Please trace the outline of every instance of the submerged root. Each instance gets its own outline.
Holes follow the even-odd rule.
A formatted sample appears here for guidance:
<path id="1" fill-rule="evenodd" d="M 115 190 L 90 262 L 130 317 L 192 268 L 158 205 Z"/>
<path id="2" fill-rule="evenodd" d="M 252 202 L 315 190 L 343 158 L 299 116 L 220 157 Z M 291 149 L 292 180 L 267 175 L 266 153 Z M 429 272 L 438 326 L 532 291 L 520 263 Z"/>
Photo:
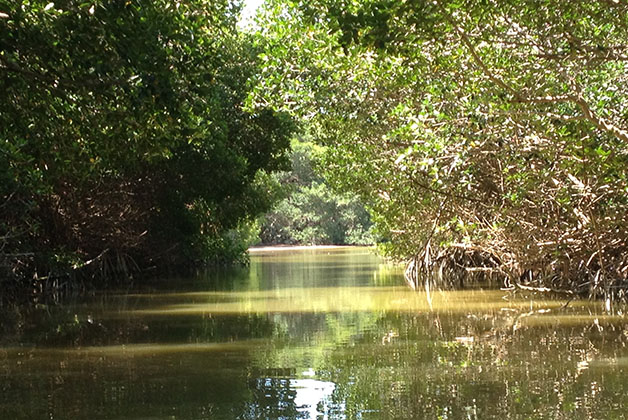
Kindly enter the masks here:
<path id="1" fill-rule="evenodd" d="M 462 288 L 471 283 L 493 285 L 508 285 L 508 275 L 503 269 L 503 265 L 499 257 L 489 252 L 476 248 L 459 246 L 441 249 L 436 252 L 428 245 L 408 262 L 405 274 L 406 281 L 412 288 L 416 289 L 423 285 L 432 288 L 453 289 Z"/>
<path id="2" fill-rule="evenodd" d="M 115 251 L 107 249 L 94 258 L 72 269 L 64 269 L 60 271 L 49 270 L 41 274 L 36 270 L 32 255 L 21 256 L 18 262 L 15 256 L 11 263 L 11 268 L 23 266 L 27 267 L 24 271 L 31 270 L 35 273 L 29 278 L 23 275 L 18 277 L 21 273 L 12 272 L 4 279 L 0 278 L 0 304 L 4 301 L 30 300 L 52 302 L 59 302 L 65 298 L 99 288 L 110 286 L 130 283 L 141 271 L 140 267 L 130 255 L 121 251 Z"/>
<path id="3" fill-rule="evenodd" d="M 628 302 L 628 258 L 619 250 L 605 250 L 603 266 L 596 257 L 586 253 L 569 258 L 547 255 L 536 260 L 526 260 L 509 253 L 484 247 L 458 244 L 436 250 L 428 243 L 425 247 L 408 261 L 405 273 L 406 282 L 414 289 L 457 289 L 477 285 L 527 291 L 587 297 L 604 300 L 608 303 L 617 302 Z"/>

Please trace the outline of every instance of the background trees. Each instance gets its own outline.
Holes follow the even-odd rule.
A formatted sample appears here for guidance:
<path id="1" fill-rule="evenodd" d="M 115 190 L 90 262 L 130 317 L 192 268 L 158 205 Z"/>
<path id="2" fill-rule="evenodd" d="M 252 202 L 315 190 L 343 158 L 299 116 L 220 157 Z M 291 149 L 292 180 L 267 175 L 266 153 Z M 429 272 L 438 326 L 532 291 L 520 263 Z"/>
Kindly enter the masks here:
<path id="1" fill-rule="evenodd" d="M 359 192 L 374 210 L 378 224 L 392 236 L 391 253 L 414 261 L 410 275 L 416 284 L 419 278 L 452 278 L 472 274 L 492 275 L 506 282 L 536 282 L 547 286 L 610 296 L 626 286 L 627 260 L 626 180 L 627 136 L 626 46 L 628 14 L 624 3 L 606 2 L 486 1 L 374 1 L 352 2 L 325 0 L 302 2 L 271 1 L 259 32 L 266 39 L 265 68 L 253 103 L 275 103 L 313 125 L 319 142 L 329 145 L 328 168 L 335 185 Z"/>
<path id="2" fill-rule="evenodd" d="M 265 244 L 357 244 L 361 245 L 374 244 L 376 236 L 367 210 L 357 196 L 352 193 L 339 193 L 333 190 L 324 178 L 318 165 L 325 149 L 308 141 L 292 140 L 291 170 L 273 176 L 280 187 L 277 195 L 284 197 L 261 219 L 260 230 L 260 241 Z"/>
<path id="3" fill-rule="evenodd" d="M 284 168 L 292 125 L 288 118 L 263 107 L 245 109 L 242 104 L 249 93 L 248 80 L 257 70 L 257 53 L 250 40 L 236 31 L 238 9 L 230 1 L 99 1 L 0 1 L 0 265 L 5 279 L 62 274 L 72 267 L 111 277 L 114 272 L 128 273 L 134 267 L 188 264 L 236 255 L 231 231 L 269 208 L 262 173 Z"/>

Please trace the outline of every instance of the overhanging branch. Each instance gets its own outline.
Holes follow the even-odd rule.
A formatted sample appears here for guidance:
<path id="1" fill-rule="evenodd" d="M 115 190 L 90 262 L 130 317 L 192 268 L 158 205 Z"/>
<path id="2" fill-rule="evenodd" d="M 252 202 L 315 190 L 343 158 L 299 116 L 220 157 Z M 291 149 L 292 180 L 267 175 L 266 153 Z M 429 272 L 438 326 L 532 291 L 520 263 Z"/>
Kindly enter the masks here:
<path id="1" fill-rule="evenodd" d="M 454 19 L 447 11 L 440 1 L 436 0 L 435 3 L 438 6 L 446 20 L 450 23 L 460 38 L 462 42 L 467 48 L 473 60 L 483 73 L 494 83 L 511 94 L 515 99 L 511 102 L 518 103 L 545 104 L 566 103 L 572 103 L 578 106 L 582 113 L 582 116 L 600 130 L 610 134 L 628 143 L 628 131 L 616 125 L 607 119 L 600 116 L 595 113 L 587 102 L 579 95 L 554 95 L 531 97 L 524 94 L 511 86 L 489 69 L 480 56 L 465 31 L 458 25 Z M 573 119 L 573 115 L 568 118 Z"/>

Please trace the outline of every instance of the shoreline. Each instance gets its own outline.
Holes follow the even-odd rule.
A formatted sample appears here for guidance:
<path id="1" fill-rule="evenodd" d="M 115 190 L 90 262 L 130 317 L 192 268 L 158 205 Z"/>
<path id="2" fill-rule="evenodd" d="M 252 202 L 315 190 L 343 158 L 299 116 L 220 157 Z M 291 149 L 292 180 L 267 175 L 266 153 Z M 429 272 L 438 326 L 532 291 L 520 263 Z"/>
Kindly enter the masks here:
<path id="1" fill-rule="evenodd" d="M 273 251 L 280 251 L 303 250 L 320 250 L 331 249 L 354 248 L 373 248 L 373 245 L 272 245 L 270 246 L 255 246 L 248 248 L 247 252 L 251 253 Z"/>

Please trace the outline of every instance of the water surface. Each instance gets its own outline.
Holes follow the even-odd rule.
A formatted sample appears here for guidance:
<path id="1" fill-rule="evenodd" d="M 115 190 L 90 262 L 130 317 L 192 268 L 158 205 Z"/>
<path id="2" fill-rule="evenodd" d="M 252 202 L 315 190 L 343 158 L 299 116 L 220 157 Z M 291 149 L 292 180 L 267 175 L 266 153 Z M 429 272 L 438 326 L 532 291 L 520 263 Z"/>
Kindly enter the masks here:
<path id="1" fill-rule="evenodd" d="M 0 412 L 3 419 L 476 419 L 599 419 L 626 418 L 628 399 L 628 323 L 620 308 L 607 314 L 598 302 L 557 300 L 496 290 L 442 291 L 429 296 L 405 287 L 400 268 L 386 264 L 365 248 L 340 248 L 253 252 L 250 267 L 137 286 L 134 290 L 105 294 L 64 305 L 29 308 L 3 308 L 0 335 Z"/>

